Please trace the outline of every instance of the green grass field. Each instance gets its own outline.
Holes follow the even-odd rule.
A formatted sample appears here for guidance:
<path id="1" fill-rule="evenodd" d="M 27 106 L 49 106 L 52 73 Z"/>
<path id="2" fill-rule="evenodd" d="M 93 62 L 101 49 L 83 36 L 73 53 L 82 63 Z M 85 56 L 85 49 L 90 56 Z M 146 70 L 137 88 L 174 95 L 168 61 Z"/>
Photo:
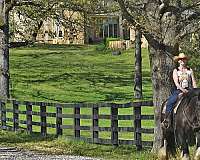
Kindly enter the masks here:
<path id="1" fill-rule="evenodd" d="M 133 49 L 125 51 L 119 56 L 112 55 L 111 51 L 96 51 L 97 45 L 82 46 L 48 45 L 39 45 L 33 47 L 12 49 L 10 59 L 11 85 L 11 92 L 12 98 L 22 101 L 65 102 L 96 102 L 105 101 L 122 103 L 134 101 L 134 51 Z M 152 95 L 150 77 L 150 71 L 147 48 L 142 50 L 143 64 L 143 89 L 144 99 L 150 99 Z M 130 121 L 119 121 L 119 126 L 133 126 L 133 122 L 129 120 Z M 110 120 L 99 120 L 100 126 L 106 127 L 110 126 Z M 119 114 L 128 114 L 133 113 L 133 108 L 119 110 Z M 142 125 L 148 127 L 154 127 L 154 121 L 142 121 Z M 133 133 L 129 133 L 119 135 L 122 139 L 126 138 L 133 139 Z M 90 120 L 81 120 L 81 125 L 92 126 L 92 121 Z M 153 113 L 153 108 L 144 107 L 142 113 Z M 111 108 L 100 108 L 100 113 L 109 114 Z M 73 125 L 73 119 L 65 119 L 64 124 L 69 125 Z M 110 137 L 110 133 L 101 132 L 100 137 L 108 138 Z M 82 114 L 91 114 L 91 109 L 81 109 Z M 55 118 L 47 118 L 48 123 L 55 123 Z M 33 116 L 33 121 L 39 122 L 40 120 L 38 116 Z M 82 135 L 89 135 L 92 133 L 86 131 L 82 131 Z M 73 109 L 65 111 L 64 113 L 73 114 Z M 26 120 L 26 116 L 22 114 L 19 118 L 22 120 Z M 49 133 L 55 134 L 55 129 L 48 129 Z M 54 108 L 47 109 L 47 112 L 55 112 Z M 34 126 L 34 131 L 39 131 L 40 127 Z M 39 107 L 34 107 L 33 111 L 39 111 Z M 26 106 L 21 106 L 20 108 L 25 111 Z M 72 131 L 67 131 L 66 134 L 73 134 Z M 149 139 L 148 136 L 144 136 L 144 139 Z M 8 116 L 12 119 L 12 113 Z M 21 125 L 22 127 L 26 127 L 25 125 Z"/>
<path id="2" fill-rule="evenodd" d="M 12 98 L 19 100 L 65 102 L 94 102 L 107 101 L 128 102 L 134 100 L 133 86 L 134 88 L 134 51 L 130 50 L 123 52 L 122 55 L 117 56 L 113 56 L 110 51 L 96 51 L 96 45 L 82 46 L 45 46 L 41 45 L 28 48 L 22 48 L 12 49 L 10 55 L 11 94 Z M 148 99 L 152 97 L 152 93 L 150 72 L 147 49 L 142 50 L 143 56 L 143 90 L 144 98 Z"/>
<path id="3" fill-rule="evenodd" d="M 21 101 L 33 101 L 56 102 L 62 103 L 65 102 L 91 102 L 95 103 L 102 102 L 111 102 L 124 103 L 134 101 L 134 50 L 132 49 L 125 51 L 120 55 L 116 56 L 112 55 L 111 51 L 96 51 L 97 45 L 80 46 L 50 45 L 38 45 L 30 47 L 11 49 L 10 54 L 11 98 Z M 34 135 L 30 136 L 23 133 L 15 133 L 1 131 L 0 136 L 4 141 L 0 144 L 17 146 L 20 148 L 38 150 L 53 154 L 63 154 L 82 155 L 98 157 L 102 157 L 106 159 L 155 159 L 154 154 L 149 154 L 150 150 L 145 148 L 142 152 L 137 152 L 134 146 L 121 146 L 117 148 L 110 146 L 88 144 L 84 142 L 75 142 L 69 140 L 64 136 L 57 139 L 52 136 L 46 138 L 38 137 L 34 140 Z M 147 49 L 142 49 L 143 62 L 143 91 L 144 99 L 151 99 L 152 93 L 149 62 Z M 120 132 L 119 139 L 133 139 L 133 133 L 121 134 Z M 124 121 L 120 120 L 118 126 L 133 126 L 132 121 Z M 119 109 L 119 114 L 129 114 L 134 112 L 129 108 L 127 109 Z M 143 121 L 142 125 L 146 127 L 154 127 L 154 121 Z M 100 120 L 100 126 L 110 126 L 110 120 Z M 103 132 L 98 135 L 102 138 L 110 138 L 110 132 Z M 143 114 L 153 113 L 153 108 L 146 108 L 142 109 Z M 92 120 L 81 120 L 81 125 L 86 125 L 91 126 Z M 100 109 L 100 113 L 109 114 L 110 110 L 109 108 Z M 150 135 L 143 135 L 143 140 L 151 140 L 154 138 Z M 82 114 L 90 114 L 91 110 L 85 109 L 81 109 Z M 73 119 L 65 119 L 64 124 L 73 124 Z M 73 135 L 73 130 L 66 130 L 63 135 Z M 91 132 L 83 131 L 80 133 L 85 136 L 91 136 Z M 47 123 L 55 123 L 55 118 L 48 118 Z M 33 116 L 33 121 L 40 121 L 38 116 Z M 32 130 L 40 131 L 40 127 L 34 126 Z M 48 129 L 48 132 L 55 134 L 55 129 Z M 19 118 L 23 120 L 27 119 L 23 114 Z M 68 114 L 73 113 L 73 110 L 66 110 Z M 39 111 L 39 107 L 35 107 L 33 111 Z M 55 112 L 55 109 L 48 109 L 49 112 Z M 21 110 L 25 110 L 25 106 L 21 106 Z M 6 138 L 12 136 L 12 139 Z M 10 113 L 9 117 L 13 117 Z"/>
<path id="4" fill-rule="evenodd" d="M 104 101 L 111 102 L 124 103 L 134 101 L 134 50 L 132 49 L 125 51 L 120 55 L 116 56 L 112 55 L 110 50 L 100 51 L 98 45 L 79 46 L 55 45 L 35 45 L 35 46 L 11 49 L 10 54 L 10 73 L 11 79 L 10 90 L 11 98 L 21 101 L 33 101 L 56 102 L 62 103 L 65 102 L 91 102 L 96 103 Z M 156 160 L 157 156 L 152 153 L 150 148 L 145 148 L 141 151 L 136 151 L 135 146 L 120 146 L 116 148 L 111 145 L 103 145 L 89 144 L 82 141 L 69 140 L 65 135 L 73 135 L 73 130 L 66 130 L 63 136 L 59 137 L 55 137 L 55 129 L 48 129 L 49 135 L 46 137 L 42 137 L 35 133 L 31 135 L 21 132 L 0 131 L 0 145 L 11 146 L 49 154 L 58 154 L 77 155 L 97 157 L 109 160 L 147 160 Z M 151 75 L 150 71 L 148 53 L 147 49 L 142 49 L 143 93 L 144 99 L 152 99 Z M 119 133 L 119 139 L 133 139 L 133 133 L 123 134 Z M 146 107 L 142 109 L 142 114 L 153 114 L 153 107 Z M 119 127 L 128 126 L 133 126 L 133 122 L 120 120 Z M 153 127 L 155 122 L 143 120 L 142 127 Z M 127 109 L 119 109 L 119 114 L 132 114 L 133 110 L 129 108 Z M 99 120 L 99 126 L 110 126 L 110 120 Z M 109 138 L 111 133 L 103 132 L 98 135 L 102 138 Z M 110 108 L 102 108 L 99 113 L 106 114 L 110 114 Z M 86 125 L 90 126 L 92 124 L 91 120 L 81 120 L 81 125 Z M 142 135 L 142 140 L 153 140 L 153 135 Z M 65 118 L 64 124 L 72 125 L 74 120 Z M 81 113 L 86 114 L 91 114 L 91 110 L 87 109 L 81 109 Z M 55 118 L 47 118 L 47 123 L 55 123 Z M 40 116 L 33 116 L 33 120 L 39 122 Z M 80 133 L 86 136 L 91 136 L 91 132 L 84 132 Z M 34 131 L 40 131 L 39 126 L 33 126 Z M 73 113 L 73 109 L 67 109 L 63 112 Z M 20 120 L 26 120 L 25 115 L 20 115 Z M 46 112 L 55 112 L 55 109 L 50 108 Z M 39 107 L 34 107 L 33 111 L 39 111 Z M 20 106 L 20 110 L 25 110 L 25 106 Z M 12 112 L 7 116 L 12 118 Z"/>

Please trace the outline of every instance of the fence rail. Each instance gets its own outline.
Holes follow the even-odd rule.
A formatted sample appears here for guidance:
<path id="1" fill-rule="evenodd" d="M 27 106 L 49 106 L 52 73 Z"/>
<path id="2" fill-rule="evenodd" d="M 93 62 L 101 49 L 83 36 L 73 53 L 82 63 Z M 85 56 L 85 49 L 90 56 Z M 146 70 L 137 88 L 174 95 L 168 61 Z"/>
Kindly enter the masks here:
<path id="1" fill-rule="evenodd" d="M 152 146 L 153 141 L 142 141 L 142 134 L 154 134 L 154 128 L 143 128 L 141 124 L 142 120 L 153 120 L 155 115 L 142 115 L 141 112 L 142 107 L 153 107 L 153 102 L 151 101 L 132 102 L 123 104 L 107 103 L 68 103 L 62 104 L 56 103 L 34 102 L 22 102 L 14 100 L 5 101 L 0 101 L 0 113 L 1 127 L 6 130 L 10 124 L 14 131 L 17 131 L 21 125 L 25 125 L 25 128 L 29 134 L 34 133 L 33 126 L 39 126 L 41 135 L 46 136 L 48 133 L 48 128 L 54 128 L 56 136 L 63 135 L 63 132 L 67 129 L 73 130 L 73 134 L 72 137 L 79 139 L 83 139 L 88 142 L 102 144 L 111 144 L 117 146 L 121 144 L 126 145 L 136 145 L 137 149 L 141 149 L 143 145 L 144 146 Z M 123 139 L 118 138 L 120 132 L 124 133 L 124 132 L 128 133 L 132 132 L 134 133 L 131 140 Z M 119 126 L 119 122 L 120 120 L 132 121 L 133 126 L 125 127 Z M 133 108 L 132 113 L 119 114 L 119 109 L 124 109 L 126 108 Z M 99 136 L 100 132 L 109 132 L 111 138 L 106 139 Z M 99 123 L 100 120 L 106 120 L 110 122 L 110 126 L 101 126 Z M 81 120 L 91 120 L 91 126 L 81 125 Z M 88 131 L 92 134 L 89 138 L 81 135 L 81 131 Z M 99 110 L 107 107 L 108 111 L 109 109 L 110 114 L 101 114 Z M 85 108 L 91 111 L 91 114 L 84 114 L 80 111 Z M 73 125 L 68 125 L 64 123 L 67 119 L 73 121 Z M 53 118 L 54 123 L 48 121 L 48 118 Z M 64 109 L 71 109 L 74 111 L 70 113 Z M 39 117 L 35 119 L 32 118 L 35 116 Z"/>

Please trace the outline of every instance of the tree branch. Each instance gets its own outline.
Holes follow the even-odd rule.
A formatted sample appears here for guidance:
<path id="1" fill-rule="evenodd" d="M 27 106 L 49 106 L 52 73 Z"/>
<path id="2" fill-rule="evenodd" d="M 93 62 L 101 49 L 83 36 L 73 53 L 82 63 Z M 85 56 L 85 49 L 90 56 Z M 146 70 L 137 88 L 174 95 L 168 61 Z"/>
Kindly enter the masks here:
<path id="1" fill-rule="evenodd" d="M 24 1 L 22 0 L 11 0 L 11 2 L 7 4 L 6 11 L 7 15 L 9 12 L 10 11 L 16 6 L 31 5 L 37 6 L 41 6 L 41 4 L 31 0 Z"/>
<path id="2" fill-rule="evenodd" d="M 195 22 L 191 22 L 190 20 L 190 23 L 184 27 L 183 28 L 180 32 L 176 37 L 177 41 L 182 39 L 186 36 L 192 33 L 196 32 L 200 30 L 200 19 L 199 21 L 195 20 Z"/>
<path id="3" fill-rule="evenodd" d="M 200 6 L 200 2 L 196 2 L 196 3 L 191 4 L 193 5 L 188 5 L 187 7 L 183 7 L 183 11 L 196 8 L 196 7 Z"/>
<path id="4" fill-rule="evenodd" d="M 117 4 L 119 4 L 123 14 L 127 21 L 133 25 L 134 26 L 140 26 L 141 28 L 141 26 L 136 20 L 128 11 L 126 6 L 123 0 L 116 0 L 115 1 L 119 3 Z"/>

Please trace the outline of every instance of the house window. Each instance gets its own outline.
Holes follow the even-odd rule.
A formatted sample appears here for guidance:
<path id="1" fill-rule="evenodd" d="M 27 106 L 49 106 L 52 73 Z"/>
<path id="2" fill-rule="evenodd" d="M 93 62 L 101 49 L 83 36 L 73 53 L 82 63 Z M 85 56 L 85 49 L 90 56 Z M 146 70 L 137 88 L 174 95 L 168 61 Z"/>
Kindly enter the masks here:
<path id="1" fill-rule="evenodd" d="M 102 38 L 104 37 L 103 24 L 100 28 L 99 37 Z"/>
<path id="2" fill-rule="evenodd" d="M 114 38 L 117 38 L 118 36 L 118 25 L 116 24 L 114 24 Z"/>
<path id="3" fill-rule="evenodd" d="M 105 25 L 104 28 L 104 38 L 107 38 L 108 36 L 108 25 Z"/>
<path id="4" fill-rule="evenodd" d="M 63 34 L 61 30 L 59 32 L 59 37 L 63 37 Z"/>
<path id="5" fill-rule="evenodd" d="M 94 27 L 91 34 L 92 39 L 97 39 L 99 40 L 110 37 L 116 38 L 119 37 L 119 19 L 116 17 L 98 17 L 100 18 L 95 18 L 93 19 Z"/>
<path id="6" fill-rule="evenodd" d="M 113 37 L 114 33 L 113 35 L 113 28 L 114 30 L 113 24 L 109 24 L 109 37 Z"/>
<path id="7" fill-rule="evenodd" d="M 124 28 L 123 31 L 123 39 L 126 40 L 130 40 L 130 28 Z"/>
<path id="8" fill-rule="evenodd" d="M 107 24 L 105 25 L 104 26 L 104 27 L 100 29 L 100 37 L 107 38 L 108 37 L 112 37 L 117 38 L 118 36 L 118 24 Z"/>

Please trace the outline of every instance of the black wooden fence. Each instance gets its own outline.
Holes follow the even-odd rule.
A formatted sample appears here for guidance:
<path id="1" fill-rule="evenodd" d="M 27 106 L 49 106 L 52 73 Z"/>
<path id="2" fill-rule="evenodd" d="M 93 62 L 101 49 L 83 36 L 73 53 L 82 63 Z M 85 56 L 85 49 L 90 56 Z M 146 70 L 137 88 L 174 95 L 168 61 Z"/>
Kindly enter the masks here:
<path id="1" fill-rule="evenodd" d="M 7 129 L 9 125 L 16 132 L 20 127 L 20 125 L 25 125 L 25 128 L 29 134 L 34 133 L 33 126 L 39 126 L 41 135 L 47 135 L 47 128 L 54 128 L 56 132 L 55 135 L 63 135 L 63 131 L 66 129 L 70 129 L 74 131 L 72 137 L 79 139 L 83 139 L 88 142 L 102 144 L 111 144 L 117 146 L 121 144 L 124 145 L 136 145 L 137 149 L 141 149 L 143 145 L 144 146 L 152 146 L 153 141 L 142 141 L 142 134 L 154 134 L 154 128 L 143 128 L 141 124 L 142 120 L 153 120 L 155 115 L 142 115 L 141 112 L 142 107 L 148 106 L 149 107 L 153 107 L 153 102 L 149 101 L 133 102 L 124 104 L 108 103 L 69 103 L 61 104 L 55 103 L 33 102 L 21 102 L 14 100 L 9 100 L 6 102 L 0 100 L 0 114 L 1 126 L 3 129 Z M 133 132 L 133 139 L 129 140 L 125 139 L 120 139 L 118 134 L 122 132 Z M 132 121 L 133 126 L 129 127 L 120 127 L 117 123 L 121 120 L 127 120 Z M 126 108 L 132 108 L 132 113 L 124 115 L 125 114 L 118 114 L 118 109 L 124 109 Z M 103 127 L 99 125 L 99 120 L 110 120 L 110 127 Z M 82 119 L 91 120 L 91 126 L 84 126 L 80 123 Z M 102 131 L 110 133 L 110 137 L 106 139 L 98 136 Z M 110 110 L 110 114 L 100 114 L 99 110 L 104 107 L 106 107 Z M 91 137 L 84 137 L 81 135 L 81 131 L 88 131 L 91 133 Z M 69 119 L 73 120 L 73 125 L 66 125 L 63 123 L 65 119 Z M 81 114 L 81 110 L 88 107 L 88 110 L 91 110 L 91 114 Z M 48 116 L 55 119 L 54 123 L 48 123 L 47 120 Z M 74 112 L 70 114 L 63 111 L 67 108 L 71 108 Z M 55 112 L 48 112 L 47 110 L 49 107 L 54 108 Z M 38 116 L 39 122 L 33 121 L 33 116 Z M 34 111 L 34 107 L 38 107 L 38 111 Z M 20 119 L 20 115 L 24 115 L 24 119 Z"/>

